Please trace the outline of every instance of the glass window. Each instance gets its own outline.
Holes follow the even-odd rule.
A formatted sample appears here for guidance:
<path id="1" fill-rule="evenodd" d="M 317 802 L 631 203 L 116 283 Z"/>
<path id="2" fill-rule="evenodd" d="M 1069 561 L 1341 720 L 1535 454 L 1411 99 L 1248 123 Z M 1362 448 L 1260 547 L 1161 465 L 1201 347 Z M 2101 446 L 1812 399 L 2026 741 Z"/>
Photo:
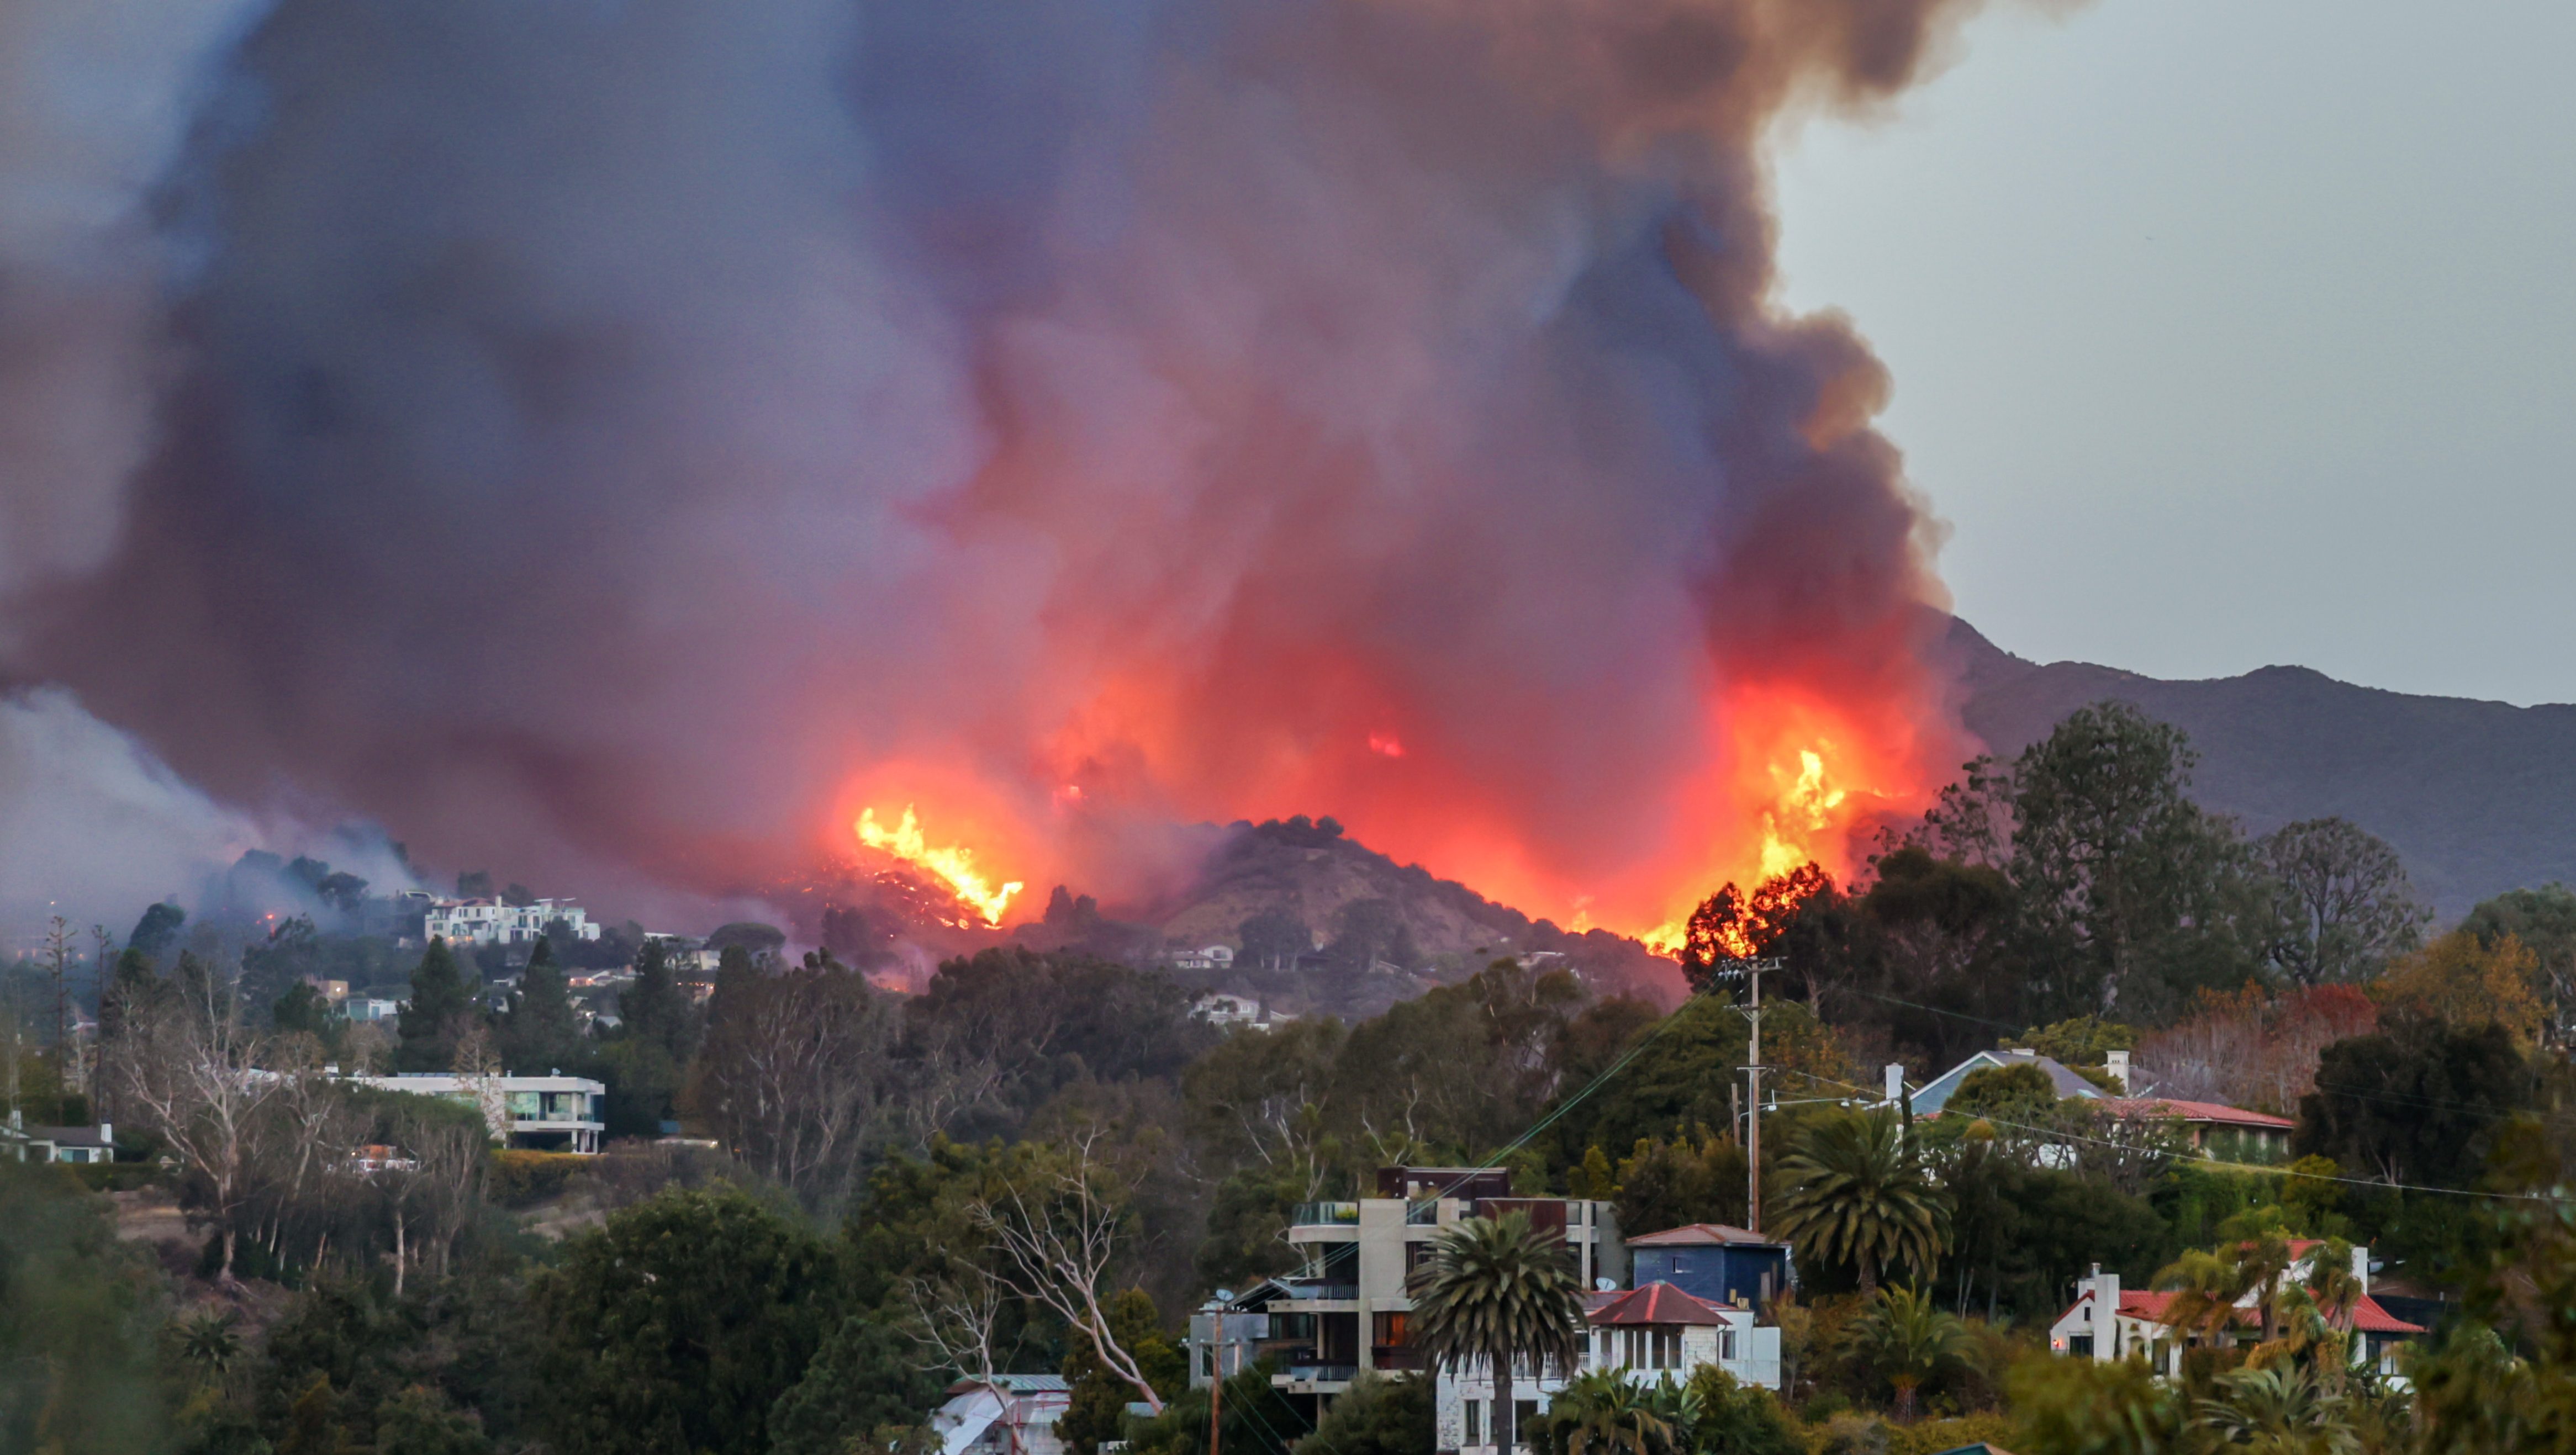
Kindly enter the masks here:
<path id="1" fill-rule="evenodd" d="M 1481 1429 L 1481 1401 L 1469 1399 L 1464 1402 L 1465 1437 L 1463 1443 L 1470 1446 L 1483 1444 Z"/>

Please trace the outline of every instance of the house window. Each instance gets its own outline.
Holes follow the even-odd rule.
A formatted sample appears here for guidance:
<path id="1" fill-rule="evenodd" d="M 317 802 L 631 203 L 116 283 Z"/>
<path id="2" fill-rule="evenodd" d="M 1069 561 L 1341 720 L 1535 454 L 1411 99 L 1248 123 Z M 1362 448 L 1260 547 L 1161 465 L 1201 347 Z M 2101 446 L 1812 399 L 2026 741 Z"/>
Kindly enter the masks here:
<path id="1" fill-rule="evenodd" d="M 1483 1441 L 1481 1430 L 1481 1402 L 1473 1399 L 1464 1401 L 1465 1438 L 1463 1443 L 1469 1446 L 1481 1445 Z"/>
<path id="2" fill-rule="evenodd" d="M 1526 1446 L 1528 1437 L 1526 1432 L 1536 1423 L 1539 1413 L 1539 1405 L 1534 1401 L 1517 1399 L 1514 1403 L 1514 1425 L 1513 1432 L 1515 1449 Z"/>
<path id="3" fill-rule="evenodd" d="M 1730 1326 L 1719 1328 L 1718 1335 L 1718 1357 L 1723 1362 L 1733 1362 L 1737 1357 L 1735 1347 L 1735 1330 Z"/>

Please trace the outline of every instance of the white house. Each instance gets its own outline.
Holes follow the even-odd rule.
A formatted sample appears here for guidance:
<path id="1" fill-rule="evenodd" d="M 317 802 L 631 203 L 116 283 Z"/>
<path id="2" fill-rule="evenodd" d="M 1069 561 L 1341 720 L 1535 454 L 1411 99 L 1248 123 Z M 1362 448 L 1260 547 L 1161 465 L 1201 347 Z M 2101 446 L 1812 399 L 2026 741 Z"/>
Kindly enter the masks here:
<path id="1" fill-rule="evenodd" d="M 944 1455 L 1062 1455 L 1066 1448 L 1056 1428 L 1070 1402 L 1068 1381 L 1057 1375 L 999 1374 L 988 1379 L 964 1378 L 949 1386 L 945 1403 L 931 1415 L 930 1428 L 942 1440 Z"/>
<path id="2" fill-rule="evenodd" d="M 404 1005 L 404 1001 L 371 997 L 350 997 L 341 1002 L 346 1018 L 355 1023 L 388 1021 L 397 1018 Z"/>
<path id="3" fill-rule="evenodd" d="M 2049 1348 L 2057 1355 L 2108 1361 L 2142 1356 L 2166 1378 L 2180 1377 L 2185 1344 L 2214 1338 L 2229 1345 L 2251 1344 L 2260 1339 L 2259 1300 L 2270 1287 L 2247 1292 L 2236 1301 L 2228 1330 L 2213 1335 L 2177 1328 L 2172 1319 L 2173 1291 L 2124 1290 L 2117 1273 L 2103 1273 L 2097 1264 L 2091 1276 L 2079 1280 L 2076 1300 L 2049 1329 Z M 2427 1329 L 2392 1315 L 2370 1296 L 2370 1250 L 2365 1245 L 2352 1250 L 2352 1273 L 2361 1291 L 2350 1313 L 2354 1363 L 2399 1379 L 2397 1348 L 2426 1334 Z M 2321 1241 L 2293 1240 L 2289 1245 L 2292 1260 L 2280 1278 L 2295 1284 L 2309 1279 Z"/>
<path id="4" fill-rule="evenodd" d="M 1294 1017 L 1267 1015 L 1259 1002 L 1249 998 L 1230 994 L 1213 993 L 1200 997 L 1192 1006 L 1192 1016 L 1224 1030 L 1240 1026 L 1265 1031 L 1271 1029 L 1273 1020 L 1286 1020 Z"/>
<path id="5" fill-rule="evenodd" d="M 492 1135 L 512 1147 L 588 1154 L 599 1152 L 603 1132 L 604 1083 L 590 1079 L 560 1075 L 468 1077 L 444 1074 L 406 1073 L 393 1075 L 350 1077 L 353 1082 L 385 1090 L 442 1097 L 481 1109 Z"/>
<path id="6" fill-rule="evenodd" d="M 1223 970 L 1230 969 L 1236 952 L 1230 947 L 1220 943 L 1195 949 L 1186 949 L 1174 952 L 1171 962 L 1176 969 L 1198 971 Z"/>
<path id="7" fill-rule="evenodd" d="M 12 1112 L 5 1127 L 0 1127 L 0 1156 L 10 1156 L 20 1161 L 102 1164 L 114 1161 L 113 1124 L 103 1122 L 93 1126 L 23 1126 L 17 1113 Z"/>
<path id="8" fill-rule="evenodd" d="M 541 899 L 529 906 L 510 905 L 496 898 L 433 899 L 424 915 L 424 934 L 431 938 L 443 938 L 452 944 L 528 944 L 543 936 L 548 925 L 561 919 L 581 941 L 598 941 L 602 928 L 588 921 L 586 912 L 569 900 Z"/>
<path id="9" fill-rule="evenodd" d="M 1667 1377 L 1680 1384 L 1703 1366 L 1719 1367 L 1740 1383 L 1777 1390 L 1781 1384 L 1780 1330 L 1756 1325 L 1754 1310 L 1701 1300 L 1667 1283 L 1654 1283 L 1638 1289 L 1587 1295 L 1587 1329 L 1578 1367 L 1517 1368 L 1513 1382 L 1516 1430 L 1524 1430 L 1577 1372 L 1617 1371 L 1633 1383 L 1650 1386 Z M 1461 1455 L 1497 1455 L 1492 1372 L 1481 1360 L 1440 1371 L 1436 1386 L 1437 1450 Z"/>

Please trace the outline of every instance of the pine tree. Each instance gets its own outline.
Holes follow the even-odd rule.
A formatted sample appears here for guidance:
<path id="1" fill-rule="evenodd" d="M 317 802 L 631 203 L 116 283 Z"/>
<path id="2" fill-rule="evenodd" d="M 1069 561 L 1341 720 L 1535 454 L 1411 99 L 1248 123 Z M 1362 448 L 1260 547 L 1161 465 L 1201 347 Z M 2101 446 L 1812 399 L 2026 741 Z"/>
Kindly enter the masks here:
<path id="1" fill-rule="evenodd" d="M 547 940 L 539 939 L 499 1028 L 499 1040 L 506 1071 L 529 1075 L 555 1071 L 572 1065 L 582 1049 L 580 1030 L 566 985 Z"/>
<path id="2" fill-rule="evenodd" d="M 620 995 L 619 1012 L 625 1036 L 661 1049 L 676 1065 L 685 1065 L 695 1048 L 694 1009 L 678 986 L 668 964 L 664 940 L 648 940 L 638 956 L 635 981 Z"/>
<path id="3" fill-rule="evenodd" d="M 411 994 L 399 1017 L 400 1042 L 395 1054 L 396 1071 L 430 1072 L 446 1071 L 453 1063 L 456 1038 L 470 1012 L 472 1000 L 455 959 L 442 936 L 434 938 L 411 978 Z"/>

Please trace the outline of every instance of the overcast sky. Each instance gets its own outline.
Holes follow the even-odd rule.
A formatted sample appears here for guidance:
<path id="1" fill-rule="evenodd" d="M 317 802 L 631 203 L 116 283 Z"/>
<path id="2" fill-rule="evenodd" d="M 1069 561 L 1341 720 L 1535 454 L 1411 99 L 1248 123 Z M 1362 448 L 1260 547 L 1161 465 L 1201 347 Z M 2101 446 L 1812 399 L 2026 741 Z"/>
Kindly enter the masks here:
<path id="1" fill-rule="evenodd" d="M 2005 6 L 1970 26 L 1959 61 L 1881 126 L 1810 125 L 1782 155 L 1787 301 L 1851 312 L 1895 373 L 1887 428 L 1953 532 L 1941 561 L 1961 614 L 2007 649 L 2041 660 L 2081 658 L 2167 677 L 2209 677 L 2291 662 L 2378 687 L 2522 702 L 2576 700 L 2576 108 L 2576 3 L 2490 0 L 2452 7 L 2378 0 L 2103 0 L 2059 19 Z"/>

